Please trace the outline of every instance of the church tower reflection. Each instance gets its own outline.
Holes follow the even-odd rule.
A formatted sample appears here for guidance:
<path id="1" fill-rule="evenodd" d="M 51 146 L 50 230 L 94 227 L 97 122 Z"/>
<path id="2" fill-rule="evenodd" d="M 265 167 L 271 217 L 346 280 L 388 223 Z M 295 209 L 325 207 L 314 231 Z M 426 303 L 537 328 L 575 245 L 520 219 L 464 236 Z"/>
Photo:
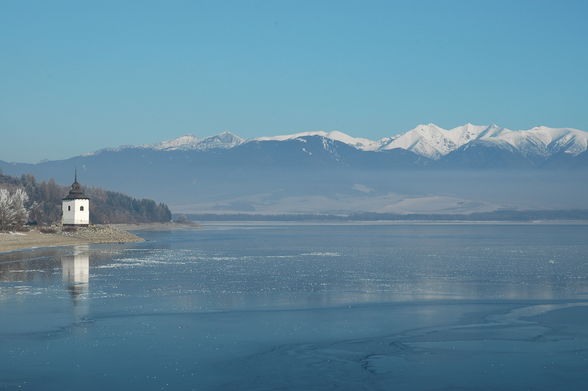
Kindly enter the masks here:
<path id="1" fill-rule="evenodd" d="M 62 278 L 64 283 L 71 295 L 74 306 L 74 311 L 76 318 L 80 319 L 87 315 L 88 311 L 88 305 L 86 296 L 84 294 L 88 292 L 89 288 L 89 246 L 85 245 L 78 245 L 73 247 L 73 255 L 66 255 L 61 257 L 62 273 Z"/>

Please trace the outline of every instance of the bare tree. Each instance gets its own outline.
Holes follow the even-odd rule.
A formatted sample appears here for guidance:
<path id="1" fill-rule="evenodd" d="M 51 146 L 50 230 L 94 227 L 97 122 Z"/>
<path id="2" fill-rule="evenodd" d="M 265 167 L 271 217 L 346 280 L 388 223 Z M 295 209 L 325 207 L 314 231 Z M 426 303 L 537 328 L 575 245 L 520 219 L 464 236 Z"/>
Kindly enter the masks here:
<path id="1" fill-rule="evenodd" d="M 18 230 L 28 221 L 28 212 L 25 207 L 28 197 L 23 188 L 18 188 L 13 191 L 9 191 L 8 189 L 0 189 L 0 231 Z"/>

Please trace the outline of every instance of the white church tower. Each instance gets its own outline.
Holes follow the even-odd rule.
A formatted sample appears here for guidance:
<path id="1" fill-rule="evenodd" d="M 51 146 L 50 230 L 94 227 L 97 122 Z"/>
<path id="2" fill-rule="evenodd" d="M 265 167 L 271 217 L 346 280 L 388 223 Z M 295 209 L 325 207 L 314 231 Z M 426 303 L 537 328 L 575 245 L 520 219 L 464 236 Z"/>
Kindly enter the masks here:
<path id="1" fill-rule="evenodd" d="M 89 226 L 89 199 L 83 192 L 80 185 L 77 180 L 77 170 L 76 170 L 74 183 L 71 186 L 69 193 L 62 201 L 62 224 L 65 226 Z"/>

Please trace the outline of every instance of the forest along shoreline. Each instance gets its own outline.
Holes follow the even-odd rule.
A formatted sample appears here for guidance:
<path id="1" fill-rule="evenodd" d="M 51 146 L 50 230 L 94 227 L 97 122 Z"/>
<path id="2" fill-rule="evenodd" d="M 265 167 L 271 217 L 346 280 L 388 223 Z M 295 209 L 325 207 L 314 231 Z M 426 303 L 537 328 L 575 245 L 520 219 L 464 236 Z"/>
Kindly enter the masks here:
<path id="1" fill-rule="evenodd" d="M 118 228 L 112 225 L 118 223 L 129 223 L 134 225 L 133 230 L 140 230 L 142 224 L 170 223 L 173 215 L 166 204 L 149 199 L 139 199 L 120 193 L 94 187 L 80 189 L 76 176 L 71 188 L 56 184 L 54 180 L 39 182 L 31 175 L 23 175 L 19 178 L 2 174 L 0 169 L 0 253 L 42 247 L 52 247 L 94 243 L 122 243 L 144 241 L 138 236 L 127 231 L 131 229 Z M 63 197 L 74 189 L 76 184 L 76 194 L 87 195 L 92 202 L 86 220 L 93 222 L 90 226 L 63 226 Z"/>

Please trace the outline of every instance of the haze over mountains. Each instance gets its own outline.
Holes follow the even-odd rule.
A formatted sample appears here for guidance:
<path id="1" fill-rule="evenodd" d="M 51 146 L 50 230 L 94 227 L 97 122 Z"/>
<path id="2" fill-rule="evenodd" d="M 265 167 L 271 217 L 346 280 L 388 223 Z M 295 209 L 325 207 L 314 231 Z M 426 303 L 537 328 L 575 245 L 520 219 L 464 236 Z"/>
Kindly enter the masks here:
<path id="1" fill-rule="evenodd" d="M 403 133 L 379 140 L 356 138 L 341 132 L 310 132 L 246 139 L 228 132 L 201 139 L 188 135 L 151 145 L 126 146 L 89 153 L 68 159 L 34 164 L 0 162 L 0 168 L 9 174 L 31 173 L 43 179 L 53 178 L 64 184 L 70 183 L 72 170 L 77 167 L 84 182 L 166 202 L 177 212 L 318 213 L 342 213 L 358 211 L 404 213 L 465 213 L 510 208 L 520 209 L 541 208 L 583 208 L 588 195 L 588 132 L 569 128 L 536 127 L 528 130 L 511 130 L 495 125 L 483 126 L 468 124 L 448 130 L 429 123 Z"/>

